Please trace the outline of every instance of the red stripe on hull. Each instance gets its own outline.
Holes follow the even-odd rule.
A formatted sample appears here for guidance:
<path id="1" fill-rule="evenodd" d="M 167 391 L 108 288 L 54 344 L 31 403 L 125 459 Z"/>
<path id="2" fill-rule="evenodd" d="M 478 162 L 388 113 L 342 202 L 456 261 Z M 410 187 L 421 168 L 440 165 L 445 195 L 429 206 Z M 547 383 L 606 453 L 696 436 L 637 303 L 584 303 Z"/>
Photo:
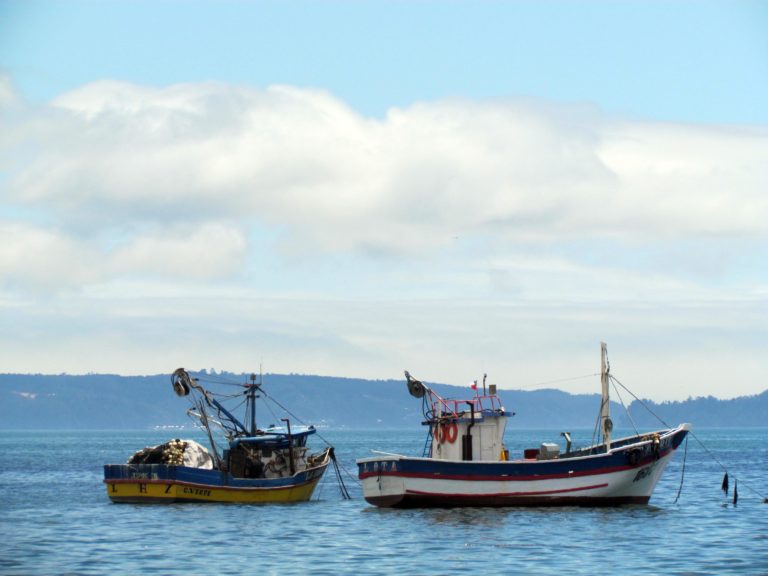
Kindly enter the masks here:
<path id="1" fill-rule="evenodd" d="M 625 465 L 599 468 L 592 470 L 566 472 L 551 474 L 505 475 L 491 475 L 459 474 L 424 472 L 405 472 L 397 470 L 361 472 L 358 473 L 358 478 L 362 480 L 372 477 L 390 476 L 408 478 L 423 478 L 441 480 L 486 481 L 521 481 L 544 480 L 591 476 L 601 475 L 634 469 L 639 469 L 649 464 L 662 459 L 675 450 L 670 449 L 661 453 L 658 458 L 654 457 L 648 457 L 632 465 Z M 546 461 L 547 465 L 553 462 L 561 463 L 567 468 L 567 459 Z M 508 466 L 521 466 L 520 462 L 509 462 Z M 537 464 L 531 463 L 527 465 L 533 469 Z M 398 462 L 398 460 L 388 460 L 386 461 Z M 409 460 L 406 456 L 401 460 Z"/>
<path id="2" fill-rule="evenodd" d="M 620 466 L 609 468 L 603 468 L 596 471 L 550 474 L 516 475 L 491 475 L 457 474 L 433 473 L 413 473 L 394 471 L 361 473 L 357 476 L 362 480 L 372 477 L 380 477 L 387 476 L 407 478 L 420 478 L 438 480 L 479 481 L 534 481 L 580 477 L 602 475 L 636 468 L 640 468 L 644 465 L 638 465 L 634 466 Z"/>
<path id="3" fill-rule="evenodd" d="M 432 492 L 428 492 L 412 490 L 407 490 L 406 494 L 425 496 L 437 496 L 463 498 L 463 497 L 472 498 L 480 497 L 484 498 L 488 497 L 492 498 L 497 497 L 527 497 L 559 494 L 589 490 L 607 487 L 607 483 L 573 488 L 541 491 L 523 492 L 517 492 L 475 495 L 476 494 L 456 493 L 452 494 L 444 493 L 437 494 Z"/>

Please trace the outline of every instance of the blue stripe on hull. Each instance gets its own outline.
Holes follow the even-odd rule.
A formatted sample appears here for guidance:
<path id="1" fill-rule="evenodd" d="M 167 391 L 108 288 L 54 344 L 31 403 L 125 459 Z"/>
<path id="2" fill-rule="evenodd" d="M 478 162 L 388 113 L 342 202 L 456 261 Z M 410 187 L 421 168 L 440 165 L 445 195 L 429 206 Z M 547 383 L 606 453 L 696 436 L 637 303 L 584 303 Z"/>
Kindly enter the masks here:
<path id="1" fill-rule="evenodd" d="M 645 458 L 632 465 L 628 463 L 625 455 L 621 453 L 617 455 L 598 457 L 585 461 L 570 460 L 566 459 L 549 462 L 505 462 L 495 463 L 442 461 L 436 460 L 416 460 L 403 458 L 398 460 L 383 460 L 378 463 L 378 471 L 369 463 L 366 470 L 362 464 L 359 474 L 360 479 L 371 477 L 388 476 L 476 481 L 525 481 L 579 477 L 605 474 L 644 466 L 653 461 L 654 457 Z M 667 455 L 663 452 L 660 457 Z"/>
<path id="2" fill-rule="evenodd" d="M 233 478 L 230 474 L 217 470 L 210 470 L 163 464 L 109 464 L 104 466 L 104 482 L 145 480 L 149 482 L 173 481 L 179 484 L 186 484 L 200 486 L 235 488 L 286 488 L 306 483 L 318 475 L 318 468 L 302 471 L 293 476 L 277 478 L 263 478 L 253 479 Z M 324 470 L 325 466 L 319 467 Z"/>
<path id="3" fill-rule="evenodd" d="M 668 448 L 660 452 L 658 456 L 649 452 L 633 463 L 628 462 L 627 452 L 622 450 L 609 454 L 597 454 L 593 456 L 536 461 L 479 462 L 467 461 L 451 461 L 427 458 L 393 458 L 369 459 L 358 464 L 358 474 L 361 480 L 369 477 L 388 476 L 480 481 L 523 481 L 565 478 L 605 474 L 635 468 L 639 468 L 667 455 L 678 447 L 687 434 L 687 430 L 681 430 L 672 437 Z"/>

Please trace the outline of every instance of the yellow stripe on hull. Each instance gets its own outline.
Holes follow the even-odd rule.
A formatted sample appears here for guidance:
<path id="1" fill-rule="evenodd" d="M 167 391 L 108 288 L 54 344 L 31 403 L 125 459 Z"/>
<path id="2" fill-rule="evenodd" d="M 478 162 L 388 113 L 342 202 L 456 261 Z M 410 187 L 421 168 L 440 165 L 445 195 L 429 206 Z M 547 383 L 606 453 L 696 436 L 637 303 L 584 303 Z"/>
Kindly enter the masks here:
<path id="1" fill-rule="evenodd" d="M 108 497 L 115 502 L 168 502 L 221 502 L 244 503 L 285 503 L 306 501 L 310 499 L 320 478 L 319 477 L 304 484 L 284 487 L 252 488 L 212 486 L 179 483 L 171 480 L 165 481 L 105 481 Z"/>

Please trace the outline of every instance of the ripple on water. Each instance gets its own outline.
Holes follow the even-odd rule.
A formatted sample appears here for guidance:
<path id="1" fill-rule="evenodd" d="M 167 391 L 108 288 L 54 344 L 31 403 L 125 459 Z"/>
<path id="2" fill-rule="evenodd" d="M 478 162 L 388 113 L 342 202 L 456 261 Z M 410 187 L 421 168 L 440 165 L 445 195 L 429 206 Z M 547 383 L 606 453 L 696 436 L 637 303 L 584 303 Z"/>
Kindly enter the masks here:
<path id="1" fill-rule="evenodd" d="M 690 444 L 682 500 L 673 503 L 679 486 L 680 461 L 673 462 L 658 488 L 651 505 L 604 509 L 570 508 L 393 510 L 370 507 L 361 499 L 359 486 L 348 483 L 357 500 L 340 501 L 330 480 L 317 492 L 321 499 L 304 505 L 270 506 L 226 505 L 117 505 L 109 503 L 101 483 L 102 463 L 122 460 L 137 448 L 159 441 L 149 433 L 109 434 L 71 433 L 67 435 L 37 433 L 31 455 L 26 437 L 7 433 L 0 438 L 3 466 L 0 470 L 3 545 L 0 549 L 0 574 L 144 574 L 255 573 L 269 575 L 362 573 L 369 574 L 449 574 L 470 571 L 474 573 L 567 574 L 768 574 L 768 507 L 742 486 L 748 483 L 765 494 L 768 464 L 764 447 L 766 430 L 721 432 L 713 432 L 718 459 L 739 470 L 739 504 L 736 508 L 720 493 L 721 469 Z M 354 456 L 362 456 L 369 448 L 419 453 L 424 442 L 421 433 L 337 432 L 333 438 L 345 467 L 354 471 Z M 698 434 L 707 443 L 705 430 Z"/>

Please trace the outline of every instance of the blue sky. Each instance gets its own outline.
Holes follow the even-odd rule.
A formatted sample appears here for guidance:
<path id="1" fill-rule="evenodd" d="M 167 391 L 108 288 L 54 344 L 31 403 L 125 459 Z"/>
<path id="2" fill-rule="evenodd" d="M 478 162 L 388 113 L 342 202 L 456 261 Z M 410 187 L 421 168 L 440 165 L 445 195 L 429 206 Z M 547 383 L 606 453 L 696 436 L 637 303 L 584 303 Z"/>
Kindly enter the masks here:
<path id="1" fill-rule="evenodd" d="M 404 367 L 426 380 L 464 384 L 486 371 L 504 387 L 534 388 L 543 382 L 594 372 L 600 340 L 608 340 L 616 375 L 639 394 L 662 400 L 710 394 L 725 397 L 762 392 L 767 387 L 768 201 L 768 4 L 761 2 L 106 2 L 0 2 L 0 360 L 2 371 L 156 373 L 184 367 L 252 371 L 259 362 L 269 371 L 397 379 Z M 578 380 L 570 391 L 596 391 L 595 382 Z"/>
<path id="2" fill-rule="evenodd" d="M 517 96 L 599 104 L 606 112 L 674 121 L 765 123 L 768 119 L 768 9 L 764 2 L 719 1 L 639 2 L 579 1 L 543 2 L 232 2 L 131 1 L 1 2 L 3 66 L 19 90 L 31 98 L 48 99 L 96 79 L 106 78 L 159 86 L 175 83 L 215 80 L 261 86 L 279 83 L 325 88 L 365 115 L 382 115 L 388 108 L 453 96 L 480 99 Z"/>

